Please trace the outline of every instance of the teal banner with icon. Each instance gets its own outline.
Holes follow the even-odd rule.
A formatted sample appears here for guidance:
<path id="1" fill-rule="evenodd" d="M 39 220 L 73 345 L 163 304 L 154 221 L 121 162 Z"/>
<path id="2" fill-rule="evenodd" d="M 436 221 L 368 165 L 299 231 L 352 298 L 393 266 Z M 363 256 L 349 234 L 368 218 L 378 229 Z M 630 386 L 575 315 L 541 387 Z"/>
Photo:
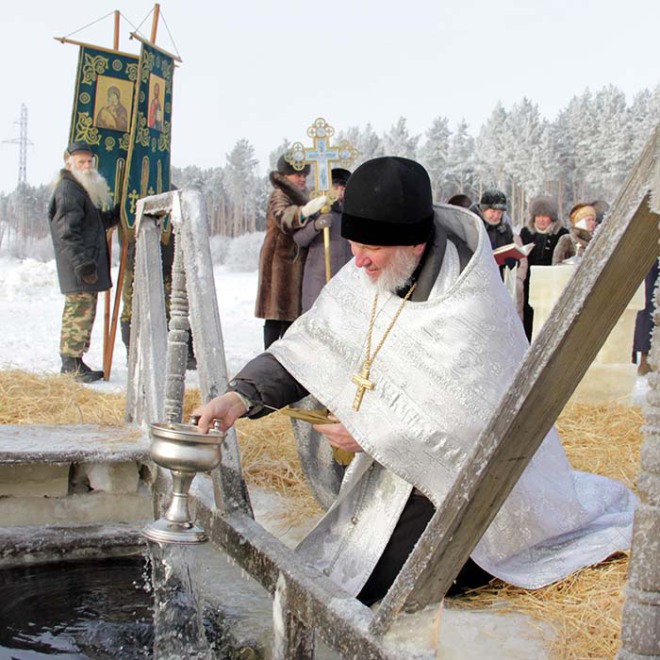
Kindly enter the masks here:
<path id="1" fill-rule="evenodd" d="M 139 60 L 137 56 L 83 44 L 80 49 L 69 141 L 85 142 L 91 146 L 97 158 L 97 168 L 107 181 L 114 203 L 120 202 L 125 175 L 130 137 Z"/>

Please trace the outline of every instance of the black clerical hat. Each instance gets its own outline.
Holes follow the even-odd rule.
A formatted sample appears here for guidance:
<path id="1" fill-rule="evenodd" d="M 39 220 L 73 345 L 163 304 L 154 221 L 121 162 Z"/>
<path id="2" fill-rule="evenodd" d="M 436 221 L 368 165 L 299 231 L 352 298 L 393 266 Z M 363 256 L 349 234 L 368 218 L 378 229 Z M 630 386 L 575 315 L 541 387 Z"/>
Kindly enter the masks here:
<path id="1" fill-rule="evenodd" d="M 414 245 L 426 242 L 431 235 L 434 214 L 430 179 L 425 169 L 415 161 L 399 157 L 382 157 L 365 162 L 353 172 L 346 186 L 341 228 L 341 234 L 346 239 L 368 245 Z"/>

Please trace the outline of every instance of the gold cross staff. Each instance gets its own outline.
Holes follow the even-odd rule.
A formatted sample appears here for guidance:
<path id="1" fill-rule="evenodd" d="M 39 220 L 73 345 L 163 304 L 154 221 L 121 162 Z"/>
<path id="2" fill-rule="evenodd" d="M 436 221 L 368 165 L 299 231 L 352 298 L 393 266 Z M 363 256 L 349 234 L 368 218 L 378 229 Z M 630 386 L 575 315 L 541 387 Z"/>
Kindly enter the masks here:
<path id="1" fill-rule="evenodd" d="M 352 376 L 352 382 L 358 386 L 353 403 L 353 408 L 355 411 L 359 411 L 362 401 L 364 395 L 367 390 L 371 391 L 376 387 L 374 383 L 368 380 L 369 379 L 370 367 L 365 363 L 360 373 L 357 373 Z"/>
<path id="2" fill-rule="evenodd" d="M 319 116 L 307 130 L 307 135 L 313 139 L 313 147 L 306 147 L 300 142 L 295 142 L 289 150 L 284 155 L 285 160 L 291 164 L 293 168 L 299 171 L 303 169 L 306 164 L 314 166 L 314 196 L 324 195 L 328 198 L 327 205 L 322 209 L 322 213 L 329 213 L 331 203 L 337 199 L 337 193 L 333 190 L 331 169 L 334 163 L 346 168 L 350 167 L 352 163 L 360 153 L 346 139 L 337 144 L 332 144 L 331 139 L 335 132 L 334 127 L 330 126 L 324 118 Z M 325 227 L 323 233 L 326 273 L 326 283 L 332 277 L 330 261 L 330 237 L 329 228 Z"/>

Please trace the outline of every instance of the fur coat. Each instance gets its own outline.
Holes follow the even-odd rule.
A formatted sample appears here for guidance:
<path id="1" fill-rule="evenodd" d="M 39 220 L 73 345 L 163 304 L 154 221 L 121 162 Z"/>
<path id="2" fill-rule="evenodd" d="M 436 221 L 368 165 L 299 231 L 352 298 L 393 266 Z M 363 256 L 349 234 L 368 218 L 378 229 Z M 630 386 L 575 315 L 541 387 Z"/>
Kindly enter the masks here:
<path id="1" fill-rule="evenodd" d="M 565 234 L 560 237 L 553 252 L 552 265 L 557 265 L 574 256 L 582 257 L 586 249 L 592 238 L 592 233 L 586 230 L 573 228 L 570 229 L 569 234 Z"/>
<path id="2" fill-rule="evenodd" d="M 293 321 L 301 314 L 301 297 L 302 281 L 306 250 L 299 248 L 293 239 L 293 234 L 305 224 L 300 218 L 300 210 L 309 200 L 308 191 L 296 188 L 285 175 L 273 170 L 269 176 L 274 189 L 268 201 L 265 239 L 260 252 L 258 289 L 254 316 L 265 319 L 284 321 Z"/>

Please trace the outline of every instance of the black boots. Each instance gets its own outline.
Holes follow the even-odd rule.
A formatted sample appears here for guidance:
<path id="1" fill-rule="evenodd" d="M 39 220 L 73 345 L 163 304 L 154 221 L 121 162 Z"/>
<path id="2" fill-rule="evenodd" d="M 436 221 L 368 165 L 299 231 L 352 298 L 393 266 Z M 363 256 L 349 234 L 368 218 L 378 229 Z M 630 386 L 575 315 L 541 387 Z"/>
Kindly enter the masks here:
<path id="1" fill-rule="evenodd" d="M 130 332 L 131 330 L 130 325 L 130 321 L 121 320 L 120 324 L 121 328 L 121 332 L 122 340 L 125 346 L 126 350 L 126 359 L 127 365 L 129 360 L 130 340 Z"/>
<path id="2" fill-rule="evenodd" d="M 73 374 L 76 381 L 84 383 L 90 383 L 99 380 L 103 378 L 103 371 L 96 371 L 92 370 L 84 363 L 80 357 L 71 357 L 62 355 L 61 358 L 62 362 L 61 373 L 66 374 Z"/>

